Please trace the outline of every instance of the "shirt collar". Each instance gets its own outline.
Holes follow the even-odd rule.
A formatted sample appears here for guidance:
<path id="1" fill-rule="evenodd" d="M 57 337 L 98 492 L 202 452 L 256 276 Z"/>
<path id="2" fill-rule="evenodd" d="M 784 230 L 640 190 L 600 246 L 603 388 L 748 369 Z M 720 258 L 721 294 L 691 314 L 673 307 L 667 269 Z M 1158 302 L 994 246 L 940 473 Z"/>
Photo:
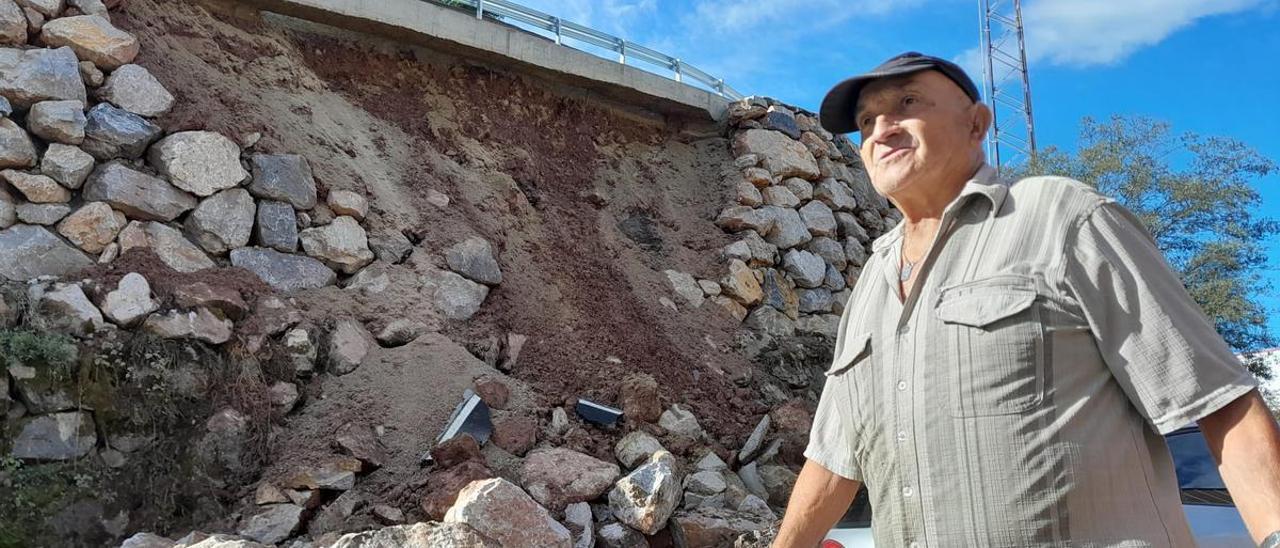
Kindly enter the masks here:
<path id="1" fill-rule="evenodd" d="M 967 181 L 955 199 L 945 207 L 943 216 L 944 220 L 953 215 L 967 202 L 971 196 L 982 196 L 988 199 L 991 205 L 988 215 L 994 215 L 1000 208 L 1008 192 L 1008 184 L 999 178 L 995 169 L 984 162 L 971 178 Z M 900 220 L 894 227 L 873 242 L 873 253 L 878 253 L 887 248 L 901 238 L 904 221 Z"/>

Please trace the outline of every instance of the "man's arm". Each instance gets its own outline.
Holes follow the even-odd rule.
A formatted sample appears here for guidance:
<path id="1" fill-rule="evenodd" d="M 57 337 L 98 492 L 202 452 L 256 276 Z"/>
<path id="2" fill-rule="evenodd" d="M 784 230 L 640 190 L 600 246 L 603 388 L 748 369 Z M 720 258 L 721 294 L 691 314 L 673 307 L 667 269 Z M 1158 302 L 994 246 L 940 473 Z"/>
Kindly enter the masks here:
<path id="1" fill-rule="evenodd" d="M 773 544 L 773 548 L 814 548 L 824 536 L 848 509 L 861 486 L 860 482 L 837 475 L 813 460 L 807 460 L 796 481 L 778 534 Z"/>
<path id="2" fill-rule="evenodd" d="M 1213 456 L 1218 463 L 1220 473 L 1242 517 L 1255 541 L 1260 543 L 1270 534 L 1280 530 L 1280 430 L 1258 391 L 1253 390 L 1198 421 Z"/>

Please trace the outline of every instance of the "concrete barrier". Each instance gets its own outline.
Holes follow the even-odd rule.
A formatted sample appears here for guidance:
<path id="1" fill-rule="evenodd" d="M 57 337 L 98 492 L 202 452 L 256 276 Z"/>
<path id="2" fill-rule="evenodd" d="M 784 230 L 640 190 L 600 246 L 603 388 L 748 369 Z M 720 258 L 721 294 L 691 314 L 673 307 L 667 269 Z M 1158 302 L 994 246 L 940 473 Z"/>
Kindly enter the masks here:
<path id="1" fill-rule="evenodd" d="M 714 93 L 697 88 L 633 67 L 624 65 L 558 44 L 541 36 L 501 23 L 479 19 L 471 14 L 421 0 L 234 0 L 256 8 L 349 30 L 381 35 L 389 38 L 415 43 L 461 56 L 475 58 L 594 91 L 619 101 L 661 113 L 720 120 L 724 115 L 728 100 Z"/>

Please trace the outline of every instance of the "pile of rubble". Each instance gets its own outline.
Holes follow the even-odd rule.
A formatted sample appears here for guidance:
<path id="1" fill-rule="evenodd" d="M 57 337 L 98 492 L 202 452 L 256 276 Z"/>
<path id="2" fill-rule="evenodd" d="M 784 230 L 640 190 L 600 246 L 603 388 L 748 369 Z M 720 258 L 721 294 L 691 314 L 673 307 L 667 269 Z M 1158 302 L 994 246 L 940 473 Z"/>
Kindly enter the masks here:
<path id="1" fill-rule="evenodd" d="M 384 458 L 375 431 L 347 424 L 335 435 L 334 446 L 340 451 L 328 463 L 313 465 L 278 483 L 261 482 L 253 499 L 258 509 L 243 518 L 237 536 L 194 533 L 176 542 L 143 532 L 124 542 L 121 548 L 162 547 L 230 548 L 280 545 L 291 548 L 424 547 L 431 546 L 609 548 L 637 548 L 666 544 L 682 547 L 767 547 L 796 477 L 812 415 L 799 403 L 780 406 L 765 416 L 742 448 L 724 458 L 712 449 L 695 416 L 677 404 L 662 410 L 640 390 L 623 395 L 629 407 L 617 417 L 662 411 L 654 423 L 639 421 L 623 423 L 630 431 L 614 446 L 612 458 L 602 459 L 559 445 L 570 429 L 620 427 L 596 423 L 601 417 L 579 410 L 580 426 L 560 407 L 554 408 L 549 423 L 540 433 L 535 425 L 514 436 L 496 424 L 490 442 L 516 458 L 516 466 L 497 471 L 482 441 L 468 433 L 450 437 L 431 450 L 428 492 L 420 504 L 429 521 L 406 525 L 404 512 L 383 504 L 369 506 L 351 491 L 357 476 L 377 468 Z M 385 528 L 345 534 L 323 533 L 317 522 L 340 521 L 358 511 L 369 514 Z M 664 443 L 702 448 L 680 451 L 691 456 L 686 460 L 667 450 Z M 628 386 L 647 387 L 643 379 L 633 379 Z"/>
<path id="2" fill-rule="evenodd" d="M 722 307 L 752 331 L 766 338 L 786 337 L 800 332 L 834 337 L 842 310 L 867 258 L 869 243 L 902 217 L 871 185 L 856 150 L 846 136 L 834 136 L 819 126 L 813 114 L 800 111 L 769 98 L 751 97 L 730 104 L 727 117 L 735 163 L 724 175 L 735 190 L 736 204 L 725 208 L 716 219 L 716 225 L 742 238 L 723 249 L 721 255 L 727 264 L 727 273 L 719 280 L 697 280 L 687 274 L 669 269 L 666 273 L 678 298 L 691 306 L 700 306 L 706 298 Z"/>
<path id="3" fill-rule="evenodd" d="M 322 195 L 305 156 L 254 151 L 259 133 L 232 138 L 212 131 L 167 132 L 155 122 L 172 108 L 175 98 L 145 67 L 131 63 L 140 51 L 136 38 L 112 25 L 108 11 L 98 0 L 75 0 L 66 8 L 62 0 L 28 1 L 0 0 L 0 46 L 0 213 L 0 277 L 22 282 L 40 276 L 65 276 L 95 263 L 107 263 L 133 248 L 149 248 L 174 270 L 185 273 L 226 265 L 246 268 L 281 292 L 332 285 L 340 275 L 357 275 L 377 258 L 387 263 L 402 262 L 414 245 L 403 233 L 391 232 L 371 238 L 362 224 L 370 210 L 366 197 L 352 190 L 330 189 Z M 491 286 L 501 282 L 487 242 L 467 240 L 447 252 L 450 269 L 431 272 L 423 279 L 448 317 L 464 319 L 476 312 Z"/>

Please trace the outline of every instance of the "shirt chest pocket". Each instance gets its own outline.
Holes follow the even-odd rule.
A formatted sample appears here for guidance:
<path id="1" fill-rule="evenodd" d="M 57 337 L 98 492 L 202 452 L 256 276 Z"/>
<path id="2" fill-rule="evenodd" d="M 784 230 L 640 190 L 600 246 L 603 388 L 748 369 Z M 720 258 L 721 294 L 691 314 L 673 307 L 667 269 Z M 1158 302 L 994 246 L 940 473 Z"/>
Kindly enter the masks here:
<path id="1" fill-rule="evenodd" d="M 938 365 L 947 369 L 952 417 L 972 417 L 1022 413 L 1041 405 L 1045 388 L 1045 351 L 1044 332 L 1034 279 L 1020 275 L 998 275 L 945 288 L 940 293 L 935 309 L 935 317 L 942 322 L 944 337 L 933 344 L 947 345 L 938 352 L 945 362 Z"/>
<path id="2" fill-rule="evenodd" d="M 862 441 L 861 436 L 871 428 L 875 415 L 876 388 L 874 380 L 875 359 L 871 333 L 867 332 L 850 337 L 825 374 L 836 382 L 849 405 L 848 412 L 851 419 L 849 424 L 856 446 Z"/>

